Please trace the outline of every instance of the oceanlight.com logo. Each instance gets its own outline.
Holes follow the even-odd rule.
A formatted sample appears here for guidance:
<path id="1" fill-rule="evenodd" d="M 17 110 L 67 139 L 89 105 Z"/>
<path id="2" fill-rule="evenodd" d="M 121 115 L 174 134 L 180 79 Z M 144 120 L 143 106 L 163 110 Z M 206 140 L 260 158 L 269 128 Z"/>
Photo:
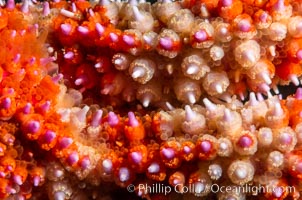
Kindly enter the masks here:
<path id="1" fill-rule="evenodd" d="M 150 184 L 152 185 L 144 184 L 140 184 L 136 186 L 132 185 L 133 184 L 128 185 L 127 190 L 130 192 L 136 192 L 139 194 L 162 194 L 167 195 L 173 192 L 182 194 L 191 193 L 196 195 L 200 194 L 203 196 L 202 194 L 213 193 L 246 193 L 253 195 L 257 195 L 263 193 L 269 193 L 281 196 L 284 192 L 289 193 L 295 193 L 295 186 L 278 186 L 266 185 L 268 186 L 258 185 L 246 184 L 242 186 L 235 185 L 223 186 L 216 184 L 208 185 L 206 186 L 202 183 L 197 183 L 186 185 L 179 184 L 172 187 L 172 186 L 167 185 L 160 183 Z"/>
<path id="2" fill-rule="evenodd" d="M 281 196 L 284 192 L 289 193 L 295 193 L 295 187 L 293 186 L 274 186 L 266 185 L 268 186 L 259 185 L 245 184 L 247 185 L 239 186 L 235 185 L 231 186 L 221 186 L 217 184 L 213 184 L 211 187 L 211 192 L 214 193 L 246 193 L 254 195 L 257 195 L 263 193 L 270 193 L 278 196 L 280 195 Z"/>

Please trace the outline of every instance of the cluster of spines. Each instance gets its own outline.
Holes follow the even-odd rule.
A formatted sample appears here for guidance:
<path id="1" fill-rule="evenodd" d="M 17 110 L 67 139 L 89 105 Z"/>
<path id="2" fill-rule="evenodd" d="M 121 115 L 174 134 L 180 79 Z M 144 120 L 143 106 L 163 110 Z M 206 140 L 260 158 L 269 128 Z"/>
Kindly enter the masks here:
<path id="1" fill-rule="evenodd" d="M 265 149 L 272 146 L 276 150 L 269 153 L 267 160 L 267 169 L 279 170 L 284 169 L 297 181 L 301 179 L 301 154 L 295 143 L 300 144 L 301 138 L 299 131 L 301 118 L 300 109 L 301 90 L 293 97 L 281 102 L 278 98 L 270 98 L 264 104 L 259 94 L 257 101 L 253 92 L 250 96 L 250 101 L 244 106 L 224 93 L 234 93 L 245 98 L 243 93 L 247 86 L 254 91 L 267 92 L 269 85 L 280 83 L 278 78 L 291 81 L 299 86 L 300 66 L 300 17 L 287 1 L 271 1 L 264 5 L 256 5 L 254 24 L 250 15 L 240 13 L 247 10 L 242 6 L 250 2 L 232 1 L 221 1 L 211 4 L 202 4 L 200 12 L 193 9 L 194 5 L 186 5 L 191 11 L 182 8 L 179 2 L 161 2 L 152 7 L 148 4 L 138 4 L 134 1 L 119 8 L 118 3 L 103 1 L 92 9 L 88 2 L 79 1 L 69 4 L 65 2 L 54 2 L 50 4 L 51 8 L 59 10 L 59 15 L 53 19 L 55 36 L 64 48 L 59 56 L 60 69 L 66 78 L 72 80 L 71 86 L 78 86 L 81 93 L 99 86 L 101 95 L 113 97 L 123 94 L 124 100 L 130 102 L 137 98 L 146 108 L 151 103 L 167 100 L 175 95 L 178 101 L 189 104 L 196 104 L 204 92 L 210 95 L 225 99 L 228 103 L 216 106 L 205 99 L 206 112 L 202 107 L 192 108 L 186 105 L 184 109 L 175 109 L 167 102 L 165 106 L 172 110 L 150 115 L 129 112 L 127 118 L 108 110 L 100 109 L 93 113 L 88 106 L 81 107 L 73 107 L 78 99 L 71 103 L 66 100 L 82 96 L 74 90 L 66 94 L 65 87 L 57 83 L 61 75 L 51 78 L 45 69 L 54 58 L 45 58 L 39 51 L 42 47 L 44 33 L 37 35 L 38 25 L 34 23 L 28 30 L 24 24 L 29 23 L 27 16 L 29 7 L 25 1 L 20 9 L 22 13 L 16 9 L 13 1 L 8 1 L 6 9 L 1 9 L 0 31 L 8 41 L 3 48 L 11 50 L 10 54 L 1 53 L 3 64 L 0 69 L 1 91 L 1 120 L 6 121 L 14 119 L 20 122 L 22 132 L 27 139 L 37 141 L 41 149 L 52 152 L 62 162 L 66 169 L 73 172 L 81 179 L 87 178 L 88 182 L 99 183 L 98 178 L 107 180 L 112 176 L 118 185 L 124 187 L 135 180 L 134 168 L 139 173 L 145 173 L 148 178 L 155 181 L 162 181 L 166 179 L 166 169 L 172 169 L 169 179 L 170 184 L 181 183 L 196 183 L 196 195 L 207 195 L 210 181 L 220 179 L 221 167 L 219 163 L 200 168 L 190 175 L 181 173 L 182 162 L 213 160 L 216 156 L 227 157 L 231 156 L 233 151 L 242 156 L 242 160 L 231 160 L 227 173 L 232 184 L 242 185 L 253 180 L 256 168 L 250 159 L 243 159 L 247 156 L 256 154 L 258 145 Z M 53 181 L 52 187 L 56 198 L 67 198 L 73 190 L 60 191 L 66 181 L 57 182 Z M 16 174 L 12 179 L 17 185 L 22 185 L 27 176 L 21 165 L 16 165 Z M 167 77 L 172 80 L 173 75 L 174 94 L 170 95 L 171 85 L 161 85 L 155 82 L 155 77 L 161 80 Z M 210 13 L 217 13 L 226 21 L 208 21 Z M 284 177 L 270 182 L 278 186 L 290 184 Z M 265 194 L 268 198 L 284 199 L 287 193 Z M 44 3 L 43 14 L 45 18 L 51 13 L 48 3 Z M 267 44 L 258 38 L 256 30 L 263 30 Z M 226 60 L 236 65 L 234 70 L 231 65 L 224 68 L 220 67 Z M 5 187 L 3 195 L 14 193 L 14 188 Z M 183 17 L 188 23 L 184 26 L 174 23 Z M 120 88 L 125 82 L 131 85 L 129 91 Z M 172 6 L 173 13 L 164 13 L 166 6 Z M 25 49 L 10 48 L 9 43 L 14 43 Z M 260 140 L 253 135 L 256 130 L 265 140 Z M 234 55 L 225 51 L 234 47 L 235 58 L 229 59 Z M 99 135 L 103 136 L 98 143 L 90 143 Z M 151 58 L 159 53 L 164 61 Z M 5 159 L 8 155 L 3 157 L 3 166 L 10 170 Z M 283 39 L 286 44 L 285 52 L 281 51 Z M 262 41 L 268 53 L 263 56 Z M 181 70 L 175 67 L 181 57 Z M 154 9 L 156 18 L 149 13 L 148 9 Z M 27 48 L 29 41 L 35 41 L 38 36 L 37 42 Z M 140 24 L 144 22 L 148 25 L 146 31 Z M 234 194 L 234 197 L 243 198 L 244 194 Z M 193 14 L 200 15 L 201 19 L 195 20 Z M 97 54 L 87 49 L 102 50 Z M 248 78 L 241 82 L 242 78 L 241 74 L 245 74 Z M 220 32 L 215 33 L 214 27 L 219 27 Z M 208 52 L 208 58 L 199 55 Z M 25 19 L 21 24 L 15 22 L 20 19 Z M 185 57 L 178 56 L 183 52 L 187 53 Z M 114 106 L 114 100 L 109 99 L 109 103 Z M 287 28 L 283 20 L 290 22 Z M 289 60 L 284 58 L 284 53 L 289 56 Z M 118 14 L 125 18 L 117 19 Z M 285 38 L 287 30 L 290 37 Z M 162 91 L 166 96 L 162 100 Z M 13 164 L 13 157 L 8 163 Z M 170 29 L 162 29 L 165 25 Z"/>
<path id="2" fill-rule="evenodd" d="M 295 97 L 290 97 L 285 101 L 281 101 L 277 98 L 272 97 L 265 101 L 258 94 L 258 101 L 252 92 L 249 101 L 236 110 L 229 104 L 216 105 L 204 98 L 205 109 L 197 106 L 192 109 L 189 105 L 182 109 L 177 109 L 170 111 L 156 113 L 152 116 L 145 115 L 139 118 L 130 111 L 125 119 L 110 111 L 102 117 L 103 111 L 96 111 L 86 129 L 88 134 L 96 134 L 92 130 L 98 129 L 98 135 L 94 135 L 94 138 L 99 138 L 103 131 L 108 134 L 103 138 L 110 147 L 109 151 L 103 154 L 98 162 L 97 169 L 93 173 L 93 177 L 87 176 L 89 180 L 94 179 L 109 181 L 111 176 L 117 185 L 124 187 L 135 181 L 136 174 L 145 174 L 149 180 L 160 182 L 169 179 L 173 187 L 174 173 L 180 174 L 184 173 L 182 168 L 186 168 L 188 164 L 199 163 L 203 166 L 195 169 L 196 173 L 207 180 L 203 188 L 209 187 L 212 181 L 218 181 L 221 177 L 218 172 L 223 168 L 228 167 L 227 174 L 222 174 L 228 177 L 232 184 L 239 185 L 258 183 L 256 180 L 264 174 L 256 169 L 260 162 L 248 157 L 259 155 L 259 159 L 266 163 L 263 170 L 267 172 L 271 170 L 275 172 L 288 173 L 292 176 L 288 180 L 283 177 L 273 177 L 275 182 L 291 185 L 292 180 L 299 181 L 301 172 L 299 167 L 301 163 L 301 158 L 297 159 L 299 155 L 299 147 L 301 143 L 300 130 L 300 122 L 293 121 L 297 117 L 295 113 L 300 113 L 302 109 L 295 106 L 296 111 L 292 113 L 293 106 L 299 103 L 300 90 L 299 88 Z M 185 181 L 184 179 L 195 175 L 182 175 L 183 186 L 195 181 L 189 179 Z M 281 198 L 275 194 L 264 194 L 269 198 Z M 211 191 L 205 190 L 194 195 L 206 195 Z M 208 161 L 216 161 L 216 165 L 212 166 Z M 269 185 L 270 179 L 260 184 Z M 269 150 L 264 156 L 263 149 Z M 282 198 L 289 195 L 285 191 Z M 220 164 L 218 157 L 225 162 Z M 234 156 L 239 158 L 233 160 Z M 96 184 L 97 180 L 92 181 Z"/>
<path id="3" fill-rule="evenodd" d="M 107 99 L 109 103 L 121 105 L 138 100 L 145 107 L 152 105 L 158 106 L 171 99 L 168 96 L 175 95 L 177 100 L 186 104 L 193 104 L 199 101 L 203 95 L 208 95 L 223 99 L 234 94 L 243 99 L 247 99 L 247 91 L 266 93 L 272 88 L 278 94 L 277 85 L 292 82 L 296 85 L 300 84 L 299 77 L 301 73 L 299 54 L 300 47 L 299 43 L 301 18 L 298 8 L 294 7 L 287 1 L 272 1 L 251 7 L 250 2 L 240 1 L 217 1 L 213 4 L 201 1 L 196 3 L 204 8 L 198 11 L 195 6 L 185 2 L 159 2 L 155 4 L 131 2 L 127 3 L 101 1 L 99 5 L 92 8 L 86 3 L 75 2 L 61 10 L 61 15 L 55 19 L 55 24 L 53 28 L 60 44 L 64 50 L 58 54 L 61 71 L 71 81 L 71 85 L 83 91 L 90 90 L 98 90 L 98 96 Z M 283 17 L 279 16 L 283 9 L 289 12 Z M 171 84 L 162 84 L 163 80 L 170 80 Z M 77 14 L 82 17 L 78 18 L 71 16 Z M 237 7 L 237 12 L 232 10 L 233 6 Z M 89 58 L 89 62 L 83 61 L 85 57 Z M 130 87 L 123 87 L 127 81 Z M 169 6 L 169 12 L 163 12 Z M 148 29 L 143 29 L 147 24 Z"/>

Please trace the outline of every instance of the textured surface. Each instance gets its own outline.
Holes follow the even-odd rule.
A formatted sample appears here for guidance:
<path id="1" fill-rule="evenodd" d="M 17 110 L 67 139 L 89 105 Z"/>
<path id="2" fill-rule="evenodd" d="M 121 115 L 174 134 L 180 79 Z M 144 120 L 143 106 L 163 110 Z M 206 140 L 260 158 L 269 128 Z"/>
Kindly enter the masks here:
<path id="1" fill-rule="evenodd" d="M 165 1 L 152 4 L 135 0 L 127 2 L 111 2 L 106 0 L 98 2 L 76 1 L 32 2 L 27 0 L 17 4 L 11 0 L 6 3 L 0 1 L 0 181 L 0 199 L 103 199 L 197 199 L 201 197 L 208 199 L 300 199 L 302 172 L 302 154 L 301 150 L 302 136 L 302 91 L 300 87 L 302 54 L 302 1 L 271 0 L 267 1 L 230 0 L 210 1 L 202 0 L 177 2 Z M 252 191 L 224 191 L 226 187 L 270 188 L 259 192 L 259 197 L 255 197 Z M 217 187 L 222 189 L 219 193 Z"/>

